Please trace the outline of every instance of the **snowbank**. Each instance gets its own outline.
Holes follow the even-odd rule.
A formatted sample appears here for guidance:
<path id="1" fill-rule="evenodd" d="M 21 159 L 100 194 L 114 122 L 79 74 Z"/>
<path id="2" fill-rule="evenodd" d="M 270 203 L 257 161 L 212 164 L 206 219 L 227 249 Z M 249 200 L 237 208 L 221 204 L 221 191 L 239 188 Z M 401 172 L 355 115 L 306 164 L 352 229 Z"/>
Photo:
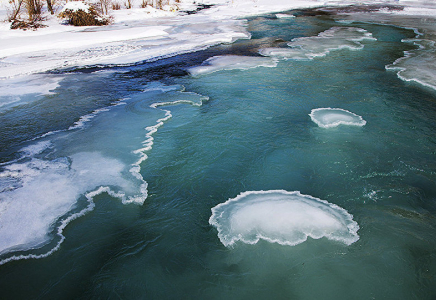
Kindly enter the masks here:
<path id="1" fill-rule="evenodd" d="M 195 14 L 187 14 L 182 12 L 197 8 L 191 0 L 183 0 L 179 5 L 179 11 L 175 11 L 168 7 L 166 11 L 148 7 L 142 9 L 138 3 L 131 9 L 123 9 L 111 12 L 114 18 L 113 24 L 99 28 L 95 27 L 76 27 L 64 25 L 54 16 L 47 14 L 48 19 L 45 23 L 48 27 L 33 31 L 11 30 L 9 22 L 0 22 L 0 79 L 41 72 L 53 69 L 88 65 L 127 64 L 194 51 L 222 43 L 229 43 L 238 39 L 250 37 L 241 18 L 252 15 L 309 7 L 317 7 L 327 5 L 372 4 L 376 1 L 338 0 L 232 0 L 201 0 L 196 2 L 202 4 L 215 4 L 210 8 L 199 11 Z M 431 4 L 427 1 L 399 0 L 386 0 L 380 2 L 394 4 L 407 5 L 407 9 L 394 13 L 399 14 L 424 14 L 436 17 L 436 3 Z M 0 0 L 0 19 L 6 19 L 8 0 Z M 81 8 L 82 2 L 69 2 L 67 5 L 77 9 Z"/>

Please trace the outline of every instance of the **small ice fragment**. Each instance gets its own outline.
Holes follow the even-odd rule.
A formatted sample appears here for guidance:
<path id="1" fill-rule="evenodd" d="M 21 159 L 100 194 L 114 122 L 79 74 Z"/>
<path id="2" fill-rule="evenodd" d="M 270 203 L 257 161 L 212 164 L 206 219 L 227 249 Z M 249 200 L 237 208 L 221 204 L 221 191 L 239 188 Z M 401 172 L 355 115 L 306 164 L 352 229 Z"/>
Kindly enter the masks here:
<path id="1" fill-rule="evenodd" d="M 362 117 L 351 112 L 340 108 L 316 108 L 318 109 L 313 109 L 309 115 L 311 117 L 312 121 L 316 123 L 319 127 L 325 128 L 329 128 L 336 127 L 340 125 L 361 126 L 365 126 L 366 122 Z"/>

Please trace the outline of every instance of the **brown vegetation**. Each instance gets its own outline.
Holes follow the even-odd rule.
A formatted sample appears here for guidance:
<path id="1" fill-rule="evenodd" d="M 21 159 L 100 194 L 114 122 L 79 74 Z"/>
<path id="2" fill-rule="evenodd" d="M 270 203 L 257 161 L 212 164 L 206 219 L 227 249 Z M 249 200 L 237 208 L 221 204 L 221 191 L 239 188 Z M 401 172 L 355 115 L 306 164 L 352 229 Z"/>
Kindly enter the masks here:
<path id="1" fill-rule="evenodd" d="M 98 26 L 107 25 L 111 23 L 111 18 L 103 17 L 98 13 L 94 7 L 90 6 L 89 5 L 88 12 L 86 12 L 80 9 L 78 10 L 73 10 L 67 9 L 61 12 L 58 16 L 59 17 L 67 20 L 68 24 L 76 26 Z"/>

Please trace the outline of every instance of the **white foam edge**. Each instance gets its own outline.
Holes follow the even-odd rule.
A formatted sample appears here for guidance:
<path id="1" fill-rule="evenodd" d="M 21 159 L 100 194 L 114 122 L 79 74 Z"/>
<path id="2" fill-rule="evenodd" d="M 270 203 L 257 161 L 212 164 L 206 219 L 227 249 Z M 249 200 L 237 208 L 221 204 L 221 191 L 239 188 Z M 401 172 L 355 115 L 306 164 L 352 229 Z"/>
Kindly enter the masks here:
<path id="1" fill-rule="evenodd" d="M 133 176 L 140 180 L 144 182 L 140 190 L 144 192 L 147 198 L 148 193 L 147 188 L 147 184 L 144 180 L 140 172 L 141 168 L 140 167 L 141 163 L 148 159 L 146 152 L 149 152 L 152 148 L 154 143 L 154 139 L 153 135 L 157 132 L 160 127 L 164 125 L 165 122 L 172 118 L 171 110 L 163 109 L 158 107 L 164 106 L 168 106 L 182 104 L 189 104 L 193 106 L 201 106 L 203 102 L 209 100 L 209 97 L 205 96 L 200 96 L 200 101 L 196 102 L 187 100 L 181 100 L 166 102 L 157 102 L 150 105 L 151 108 L 158 109 L 165 113 L 164 117 L 157 120 L 155 125 L 149 126 L 145 128 L 146 132 L 145 139 L 142 143 L 142 147 L 133 151 L 134 154 L 139 155 L 139 159 L 131 165 L 130 172 Z M 157 91 L 166 92 L 171 91 L 178 90 L 183 93 L 185 87 L 169 86 L 158 86 L 146 89 L 143 91 Z"/>
<path id="2" fill-rule="evenodd" d="M 95 110 L 89 114 L 80 117 L 79 120 L 69 127 L 68 130 L 83 129 L 87 123 L 88 123 L 100 113 L 110 111 L 110 108 L 115 106 L 124 105 L 125 103 L 126 102 L 116 102 L 111 105 L 107 107 L 100 108 Z"/>
<path id="3" fill-rule="evenodd" d="M 359 126 L 360 127 L 366 125 L 366 121 L 361 116 L 347 110 L 340 108 L 333 108 L 327 107 L 329 108 L 320 108 L 312 109 L 310 114 L 309 115 L 312 121 L 322 128 L 331 128 L 336 127 L 340 125 Z M 358 123 L 354 122 L 339 121 L 326 125 L 320 122 L 314 117 L 314 113 L 318 111 L 322 111 L 323 110 L 342 111 L 348 114 L 350 114 L 358 118 L 359 122 Z"/>
<path id="4" fill-rule="evenodd" d="M 263 195 L 277 193 L 281 193 L 287 195 L 293 195 L 309 199 L 320 202 L 328 206 L 334 210 L 342 212 L 347 216 L 347 220 L 351 222 L 347 226 L 349 233 L 356 238 L 347 242 L 341 239 L 330 236 L 328 239 L 334 240 L 345 244 L 350 245 L 357 241 L 359 237 L 357 233 L 360 228 L 358 224 L 353 219 L 353 215 L 343 208 L 337 205 L 310 195 L 303 194 L 299 191 L 294 191 L 290 192 L 285 190 L 262 190 L 258 191 L 247 191 L 240 194 L 237 197 L 228 199 L 227 201 L 219 204 L 211 209 L 212 213 L 211 217 L 209 219 L 209 224 L 217 228 L 218 236 L 223 244 L 227 247 L 232 248 L 238 240 L 248 244 L 257 244 L 261 239 L 273 243 L 278 243 L 282 245 L 293 246 L 297 245 L 307 240 L 310 235 L 306 235 L 305 239 L 294 242 L 296 243 L 285 242 L 267 237 L 258 234 L 256 239 L 252 241 L 246 240 L 240 235 L 234 237 L 231 241 L 224 243 L 221 235 L 222 227 L 216 218 L 222 216 L 223 211 L 219 216 L 216 212 L 230 203 L 238 202 L 241 199 L 250 195 Z"/>

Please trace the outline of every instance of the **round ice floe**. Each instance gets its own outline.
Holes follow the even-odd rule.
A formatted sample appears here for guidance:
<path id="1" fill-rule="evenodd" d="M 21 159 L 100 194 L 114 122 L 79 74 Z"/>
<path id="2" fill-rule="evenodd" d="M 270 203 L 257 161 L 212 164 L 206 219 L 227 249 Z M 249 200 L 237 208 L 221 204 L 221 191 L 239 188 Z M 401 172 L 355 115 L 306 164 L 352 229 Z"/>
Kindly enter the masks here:
<path id="1" fill-rule="evenodd" d="M 357 234 L 359 227 L 346 210 L 334 204 L 308 195 L 304 195 L 297 191 L 291 192 L 280 190 L 273 190 L 269 191 L 251 191 L 242 193 L 235 198 L 229 200 L 212 208 L 212 215 L 208 222 L 217 228 L 219 240 L 226 246 L 231 246 L 238 241 L 250 244 L 255 244 L 261 239 L 271 242 L 293 246 L 306 241 L 308 237 L 319 239 L 323 237 L 349 245 L 355 242 L 360 238 Z"/>
<path id="2" fill-rule="evenodd" d="M 318 109 L 313 109 L 309 115 L 311 117 L 312 121 L 316 123 L 319 127 L 328 128 L 336 127 L 340 125 L 363 126 L 367 123 L 362 117 L 351 112 L 343 109 L 337 108 L 316 108 Z"/>

